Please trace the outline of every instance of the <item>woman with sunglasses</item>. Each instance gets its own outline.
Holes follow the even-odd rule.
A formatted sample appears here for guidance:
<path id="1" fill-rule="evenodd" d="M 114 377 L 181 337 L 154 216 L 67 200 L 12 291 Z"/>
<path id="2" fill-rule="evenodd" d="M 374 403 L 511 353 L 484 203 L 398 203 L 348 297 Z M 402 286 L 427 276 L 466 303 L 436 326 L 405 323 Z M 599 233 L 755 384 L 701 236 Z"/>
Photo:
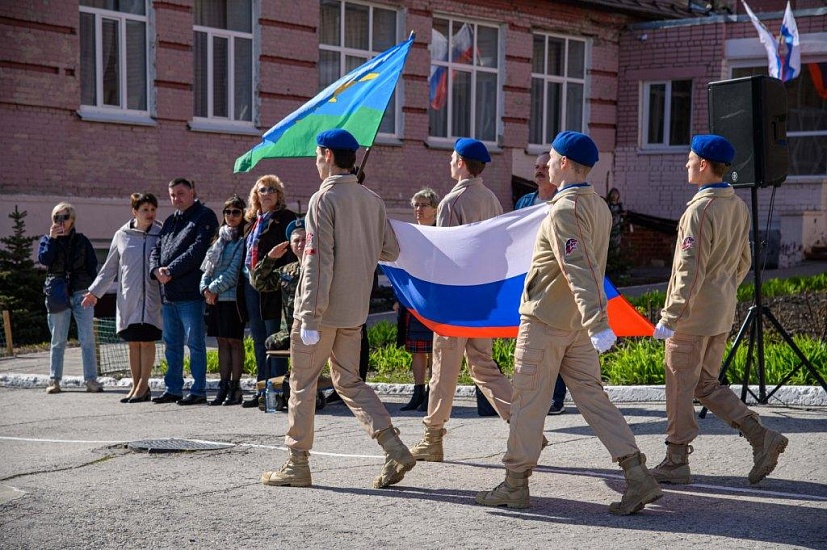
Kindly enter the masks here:
<path id="1" fill-rule="evenodd" d="M 200 290 L 207 303 L 207 335 L 216 337 L 218 345 L 218 357 L 220 376 L 219 390 L 214 400 L 210 401 L 209 406 L 242 404 L 242 393 L 240 382 L 245 358 L 243 338 L 247 314 L 243 296 L 243 286 L 239 285 L 241 268 L 244 258 L 244 230 L 246 223 L 243 216 L 246 203 L 235 194 L 223 204 L 223 222 L 219 228 L 218 236 L 208 250 L 201 267 L 203 273 L 200 284 Z"/>
<path id="2" fill-rule="evenodd" d="M 125 403 L 149 402 L 152 398 L 149 383 L 152 368 L 155 362 L 156 342 L 162 335 L 162 321 L 160 287 L 158 282 L 151 279 L 149 269 L 149 256 L 159 237 L 162 224 L 156 220 L 157 198 L 150 193 L 133 193 L 131 197 L 132 219 L 115 232 L 106 261 L 96 279 L 90 286 L 82 301 L 83 307 L 93 307 L 107 291 L 113 282 L 117 278 L 116 317 L 116 330 L 118 335 L 128 343 L 128 355 L 133 384 L 128 394 L 119 401 Z"/>
<path id="3" fill-rule="evenodd" d="M 245 232 L 246 253 L 243 267 L 244 281 L 244 292 L 257 368 L 257 382 L 287 373 L 287 361 L 283 358 L 267 358 L 265 342 L 269 335 L 278 331 L 280 327 L 282 306 L 280 292 L 259 292 L 251 285 L 251 277 L 253 270 L 258 263 L 274 246 L 287 240 L 285 232 L 289 223 L 296 219 L 296 214 L 287 209 L 283 183 L 276 175 L 265 175 L 257 180 L 250 193 L 245 219 L 250 222 Z M 243 402 L 242 407 L 259 407 L 263 410 L 263 391 Z M 288 252 L 277 261 L 275 267 L 280 267 L 297 260 L 292 252 Z"/>
<path id="4" fill-rule="evenodd" d="M 40 239 L 38 251 L 38 262 L 47 268 L 47 277 L 62 278 L 67 281 L 69 302 L 64 310 L 47 312 L 47 320 L 51 335 L 50 358 L 50 380 L 45 393 L 50 394 L 60 393 L 65 351 L 71 319 L 74 316 L 78 329 L 78 336 L 81 346 L 83 370 L 87 392 L 98 392 L 103 391 L 97 380 L 97 366 L 95 354 L 93 323 L 93 308 L 82 307 L 83 295 L 96 276 L 98 262 L 92 245 L 89 239 L 75 230 L 76 210 L 70 203 L 62 202 L 53 207 L 49 232 Z"/>

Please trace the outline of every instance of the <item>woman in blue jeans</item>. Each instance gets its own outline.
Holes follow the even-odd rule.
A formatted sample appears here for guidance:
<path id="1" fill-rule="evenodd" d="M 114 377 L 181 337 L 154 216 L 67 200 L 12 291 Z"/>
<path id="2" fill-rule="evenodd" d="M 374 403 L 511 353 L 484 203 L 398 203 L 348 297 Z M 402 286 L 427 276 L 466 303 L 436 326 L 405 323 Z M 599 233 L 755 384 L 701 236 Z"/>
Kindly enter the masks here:
<path id="1" fill-rule="evenodd" d="M 267 337 L 280 329 L 282 304 L 280 292 L 257 292 L 250 283 L 250 274 L 257 263 L 276 245 L 286 240 L 285 233 L 288 224 L 296 218 L 296 214 L 287 209 L 283 183 L 276 175 L 265 175 L 257 180 L 250 193 L 246 218 L 249 223 L 245 235 L 246 254 L 243 268 L 244 278 L 244 293 L 249 319 L 249 326 L 254 345 L 257 368 L 257 382 L 285 374 L 288 366 L 285 358 L 267 358 L 265 344 Z M 243 407 L 259 407 L 259 397 L 263 397 L 263 392 L 259 393 L 242 403 Z M 296 261 L 294 254 L 290 251 L 277 261 L 277 267 Z"/>
<path id="2" fill-rule="evenodd" d="M 47 277 L 56 277 L 63 278 L 68 282 L 69 296 L 68 308 L 47 313 L 47 318 L 51 335 L 50 358 L 50 380 L 46 391 L 47 395 L 61 392 L 60 383 L 63 372 L 64 356 L 71 319 L 74 317 L 78 330 L 78 336 L 81 346 L 83 370 L 87 392 L 99 392 L 103 390 L 97 379 L 97 368 L 94 343 L 93 323 L 94 309 L 90 307 L 86 308 L 82 306 L 83 296 L 96 276 L 97 268 L 97 259 L 90 240 L 75 230 L 76 212 L 73 206 L 66 202 L 61 202 L 52 209 L 52 222 L 48 234 L 41 238 L 38 250 L 38 261 L 47 268 Z"/>

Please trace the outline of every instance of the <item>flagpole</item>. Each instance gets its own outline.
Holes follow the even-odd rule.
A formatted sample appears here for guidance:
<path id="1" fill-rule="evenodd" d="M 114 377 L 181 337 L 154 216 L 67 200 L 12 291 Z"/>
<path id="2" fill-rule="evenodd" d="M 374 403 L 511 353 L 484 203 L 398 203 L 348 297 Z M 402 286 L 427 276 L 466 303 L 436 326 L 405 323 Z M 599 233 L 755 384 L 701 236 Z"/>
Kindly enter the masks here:
<path id="1" fill-rule="evenodd" d="M 366 163 L 371 151 L 372 147 L 367 147 L 365 153 L 363 157 L 360 165 L 356 173 L 357 179 L 359 184 L 363 184 L 365 177 L 364 166 L 365 168 Z"/>

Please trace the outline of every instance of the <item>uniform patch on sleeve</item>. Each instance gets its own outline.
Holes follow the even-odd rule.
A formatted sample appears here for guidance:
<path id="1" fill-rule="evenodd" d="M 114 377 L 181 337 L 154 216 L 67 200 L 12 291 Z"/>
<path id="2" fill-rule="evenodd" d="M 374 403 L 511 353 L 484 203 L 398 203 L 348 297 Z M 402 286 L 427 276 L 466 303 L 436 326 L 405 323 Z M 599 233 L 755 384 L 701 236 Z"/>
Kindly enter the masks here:
<path id="1" fill-rule="evenodd" d="M 577 250 L 578 250 L 578 241 L 574 238 L 569 238 L 565 243 L 565 255 L 568 256 Z"/>
<path id="2" fill-rule="evenodd" d="M 306 234 L 306 240 L 304 252 L 305 255 L 315 255 L 317 252 L 314 245 L 314 240 L 315 234 L 308 232 Z"/>
<path id="3" fill-rule="evenodd" d="M 681 250 L 685 251 L 690 249 L 694 247 L 695 243 L 695 238 L 691 236 L 686 236 L 688 237 L 685 237 L 681 244 Z"/>

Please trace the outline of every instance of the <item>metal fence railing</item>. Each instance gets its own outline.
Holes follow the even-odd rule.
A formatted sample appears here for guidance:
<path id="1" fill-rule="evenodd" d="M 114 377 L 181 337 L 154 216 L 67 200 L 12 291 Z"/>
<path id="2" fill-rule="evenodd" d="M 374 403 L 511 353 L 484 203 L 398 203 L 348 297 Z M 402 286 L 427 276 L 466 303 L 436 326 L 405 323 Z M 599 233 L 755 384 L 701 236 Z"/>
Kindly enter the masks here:
<path id="1" fill-rule="evenodd" d="M 116 331 L 115 318 L 94 318 L 94 329 L 96 345 L 96 351 L 99 375 L 115 375 L 130 374 L 128 351 L 128 344 L 119 338 Z M 155 362 L 153 368 L 153 375 L 158 374 L 160 365 L 164 357 L 164 345 L 161 341 L 155 343 L 156 349 Z"/>

